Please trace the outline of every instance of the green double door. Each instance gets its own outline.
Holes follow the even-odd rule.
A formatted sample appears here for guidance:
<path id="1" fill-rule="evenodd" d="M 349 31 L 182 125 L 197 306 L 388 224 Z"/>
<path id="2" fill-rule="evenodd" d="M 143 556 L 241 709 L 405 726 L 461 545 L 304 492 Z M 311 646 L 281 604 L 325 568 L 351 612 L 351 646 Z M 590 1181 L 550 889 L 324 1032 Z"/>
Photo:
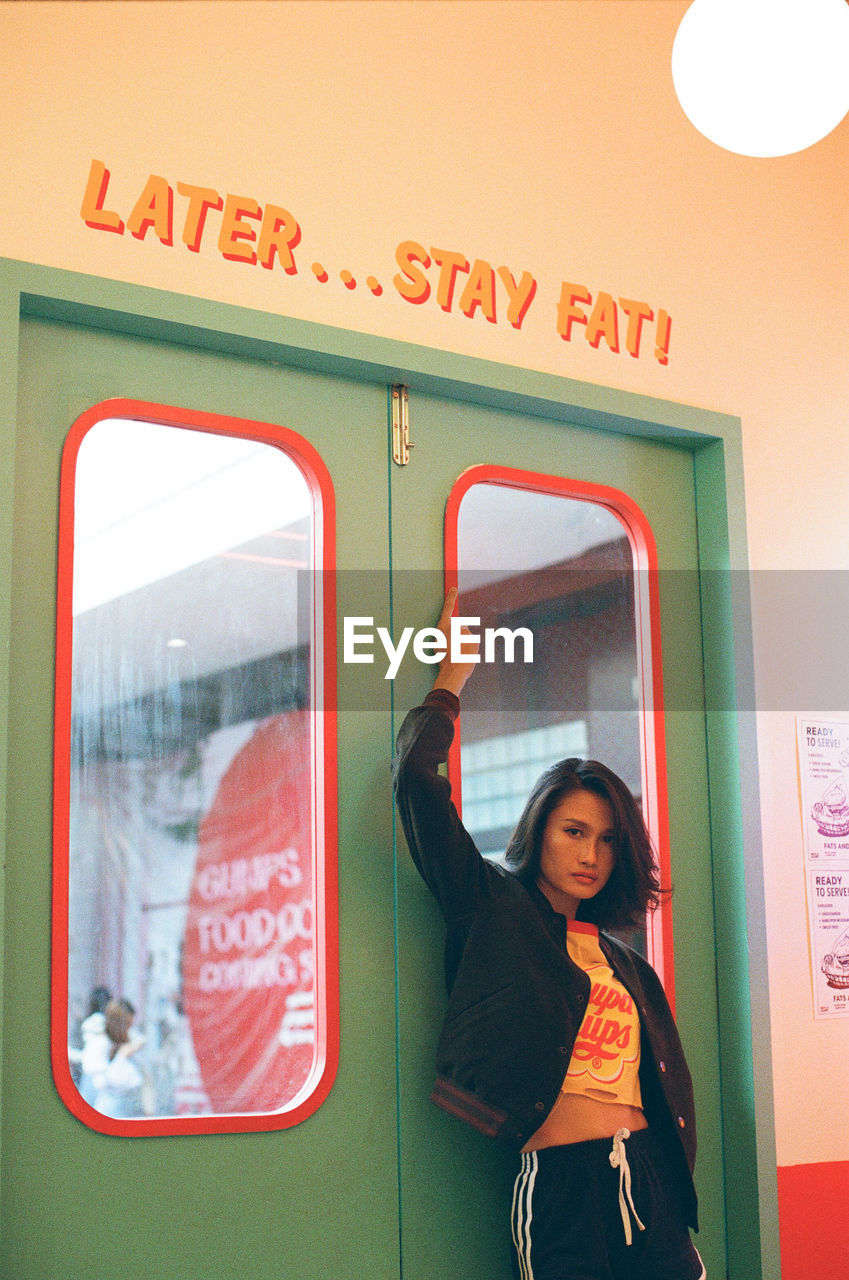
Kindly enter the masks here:
<path id="1" fill-rule="evenodd" d="M 273 1280 L 509 1280 L 507 1205 L 512 1159 L 429 1104 L 433 1051 L 442 1008 L 440 923 L 394 828 L 388 773 L 394 736 L 404 711 L 427 690 L 432 672 L 408 659 L 395 683 L 383 679 L 384 666 L 343 663 L 343 618 L 372 616 L 376 625 L 424 627 L 432 621 L 442 598 L 443 515 L 448 493 L 465 468 L 483 463 L 532 470 L 622 489 L 641 508 L 654 531 L 660 566 L 692 574 L 697 562 L 692 457 L 673 447 L 413 391 L 410 406 L 414 451 L 406 467 L 391 461 L 385 384 L 94 329 L 32 319 L 23 325 L 16 460 L 4 958 L 2 1141 L 2 1275 L 24 1280 Z M 49 1058 L 51 834 L 57 485 L 62 444 L 72 423 L 86 408 L 116 396 L 282 425 L 301 434 L 321 455 L 335 490 L 339 648 L 338 750 L 340 1049 L 336 1082 L 322 1106 L 300 1125 L 272 1132 L 118 1138 L 92 1131 L 68 1112 L 53 1086 Z M 711 1276 L 725 1275 L 724 1201 L 704 725 L 700 711 L 700 629 L 697 600 L 661 590 L 675 940 L 675 984 L 679 1022 L 695 1078 L 702 1141 L 697 1172 L 704 1226 L 698 1243 Z"/>

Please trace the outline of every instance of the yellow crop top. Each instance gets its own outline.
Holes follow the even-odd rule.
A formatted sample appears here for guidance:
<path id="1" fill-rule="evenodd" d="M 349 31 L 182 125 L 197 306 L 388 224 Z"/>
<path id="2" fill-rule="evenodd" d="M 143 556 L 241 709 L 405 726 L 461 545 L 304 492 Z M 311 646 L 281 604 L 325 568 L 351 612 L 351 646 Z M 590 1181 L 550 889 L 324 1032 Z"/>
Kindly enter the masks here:
<path id="1" fill-rule="evenodd" d="M 599 945 L 597 926 L 571 919 L 568 923 L 567 947 L 570 958 L 590 976 L 591 988 L 588 1008 L 576 1038 L 571 1059 L 561 1091 L 565 1093 L 582 1095 L 605 1102 L 642 1107 L 639 1076 L 640 1056 L 640 1030 L 638 1013 L 630 994 L 614 975 Z"/>

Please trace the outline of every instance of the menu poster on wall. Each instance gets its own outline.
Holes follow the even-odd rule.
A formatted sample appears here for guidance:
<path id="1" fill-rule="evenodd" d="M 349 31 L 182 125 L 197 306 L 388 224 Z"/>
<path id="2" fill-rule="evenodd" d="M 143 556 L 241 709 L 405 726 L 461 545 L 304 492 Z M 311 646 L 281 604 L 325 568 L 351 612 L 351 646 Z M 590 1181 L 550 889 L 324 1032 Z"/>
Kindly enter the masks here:
<path id="1" fill-rule="evenodd" d="M 799 762 L 805 870 L 807 891 L 815 1018 L 849 1016 L 849 720 L 839 721 L 810 716 L 797 718 L 797 742 Z"/>

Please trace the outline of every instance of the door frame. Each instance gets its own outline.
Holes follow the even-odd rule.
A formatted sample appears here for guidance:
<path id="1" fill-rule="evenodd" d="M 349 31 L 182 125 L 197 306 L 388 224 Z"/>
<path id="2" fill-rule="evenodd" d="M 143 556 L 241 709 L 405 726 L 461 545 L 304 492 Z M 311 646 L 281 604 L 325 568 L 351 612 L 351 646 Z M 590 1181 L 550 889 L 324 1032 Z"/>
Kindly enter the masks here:
<path id="1" fill-rule="evenodd" d="M 0 636 L 8 656 L 20 318 L 48 319 L 391 386 L 404 383 L 412 390 L 643 439 L 664 441 L 691 452 L 694 472 L 703 624 L 729 1275 L 734 1280 L 780 1276 L 763 864 L 761 849 L 751 621 L 740 418 L 631 392 L 236 306 L 12 260 L 0 259 Z M 0 665 L 0 811 L 6 811 L 9 656 Z M 2 1086 L 2 1003 L 0 1003 L 0 1087 Z M 3 929 L 3 882 L 0 880 L 0 941 Z M 0 833 L 0 855 L 5 854 L 5 825 Z"/>

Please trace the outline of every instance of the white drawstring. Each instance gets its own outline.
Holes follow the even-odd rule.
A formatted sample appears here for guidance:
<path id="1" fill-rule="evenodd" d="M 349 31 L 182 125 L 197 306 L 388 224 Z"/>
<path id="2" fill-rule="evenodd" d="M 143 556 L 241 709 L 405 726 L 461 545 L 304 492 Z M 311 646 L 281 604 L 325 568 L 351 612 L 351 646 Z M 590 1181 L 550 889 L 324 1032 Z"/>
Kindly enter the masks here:
<path id="1" fill-rule="evenodd" d="M 631 1174 L 624 1142 L 632 1135 L 628 1128 L 620 1128 L 613 1137 L 613 1146 L 609 1156 L 611 1166 L 619 1169 L 619 1203 L 627 1246 L 632 1244 L 632 1232 L 629 1213 L 629 1209 L 640 1231 L 645 1230 L 644 1224 L 640 1220 L 635 1208 L 631 1193 Z"/>

